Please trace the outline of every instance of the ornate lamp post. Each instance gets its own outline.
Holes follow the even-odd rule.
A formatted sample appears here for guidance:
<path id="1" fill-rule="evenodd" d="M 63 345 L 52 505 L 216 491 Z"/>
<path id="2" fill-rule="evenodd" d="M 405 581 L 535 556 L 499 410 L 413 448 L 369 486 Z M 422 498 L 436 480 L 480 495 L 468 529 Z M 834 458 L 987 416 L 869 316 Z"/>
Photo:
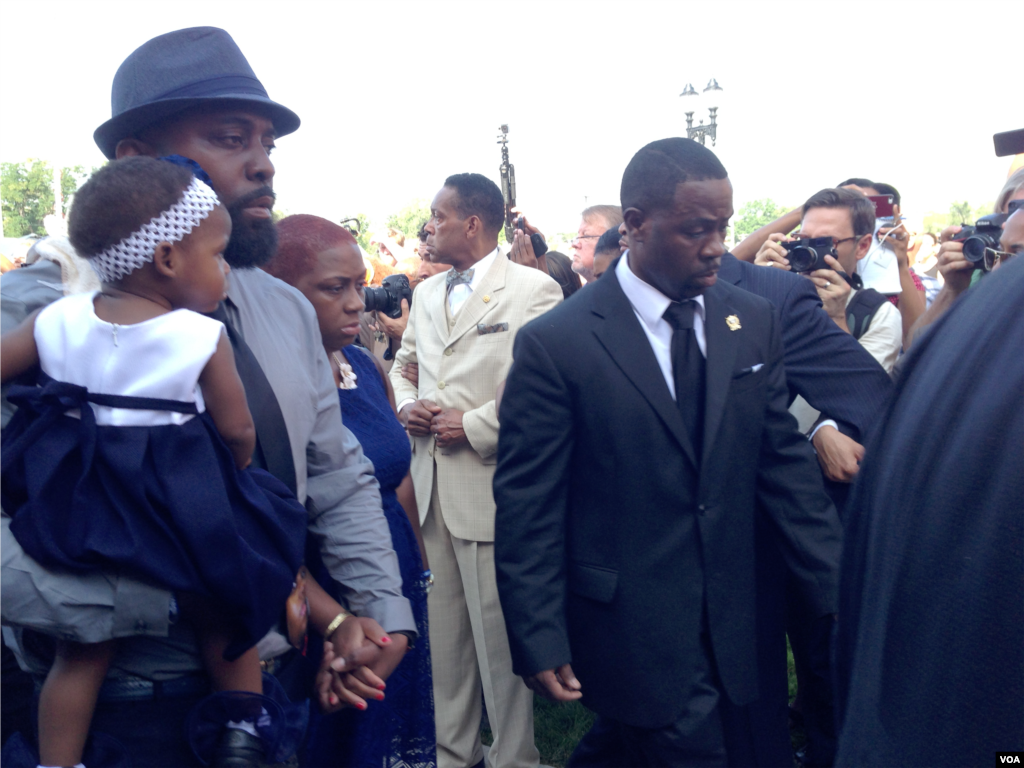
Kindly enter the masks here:
<path id="1" fill-rule="evenodd" d="M 717 112 L 723 90 L 713 77 L 703 91 L 703 102 L 707 103 L 709 114 L 709 124 L 705 125 L 702 117 L 697 127 L 693 125 L 693 118 L 695 107 L 702 99 L 701 95 L 694 88 L 691 84 L 687 84 L 680 97 L 684 97 L 685 110 L 687 126 L 687 137 L 704 145 L 708 136 L 711 140 L 714 147 L 716 141 L 717 121 Z"/>

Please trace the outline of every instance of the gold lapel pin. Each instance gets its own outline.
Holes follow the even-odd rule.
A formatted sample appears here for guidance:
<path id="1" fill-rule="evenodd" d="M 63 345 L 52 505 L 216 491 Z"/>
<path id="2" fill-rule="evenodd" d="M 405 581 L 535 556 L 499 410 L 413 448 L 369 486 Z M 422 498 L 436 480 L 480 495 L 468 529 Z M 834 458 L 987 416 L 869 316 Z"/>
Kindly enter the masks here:
<path id="1" fill-rule="evenodd" d="M 484 303 L 488 303 L 489 302 L 491 297 L 488 295 L 484 295 L 482 298 L 482 299 Z"/>
<path id="2" fill-rule="evenodd" d="M 734 315 L 730 315 L 725 318 L 726 323 L 730 331 L 736 331 L 741 329 L 741 325 L 738 316 Z"/>

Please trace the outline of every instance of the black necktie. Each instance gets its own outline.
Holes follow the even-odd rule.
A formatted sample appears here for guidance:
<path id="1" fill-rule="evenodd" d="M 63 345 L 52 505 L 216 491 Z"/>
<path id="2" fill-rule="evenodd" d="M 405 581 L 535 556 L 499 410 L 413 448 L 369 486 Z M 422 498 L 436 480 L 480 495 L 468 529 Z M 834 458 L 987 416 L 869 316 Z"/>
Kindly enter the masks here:
<path id="1" fill-rule="evenodd" d="M 297 492 L 295 469 L 286 424 L 277 399 L 265 374 L 253 353 L 230 320 L 223 301 L 210 317 L 223 323 L 233 348 L 237 370 L 245 388 L 246 396 L 257 434 L 257 442 L 253 457 L 253 465 L 265 469 L 286 485 L 293 493 Z"/>
<path id="2" fill-rule="evenodd" d="M 672 327 L 671 357 L 677 404 L 687 427 L 698 462 L 701 458 L 705 393 L 705 359 L 699 347 L 694 328 L 694 313 L 697 305 L 693 299 L 681 303 L 673 302 L 662 316 Z"/>

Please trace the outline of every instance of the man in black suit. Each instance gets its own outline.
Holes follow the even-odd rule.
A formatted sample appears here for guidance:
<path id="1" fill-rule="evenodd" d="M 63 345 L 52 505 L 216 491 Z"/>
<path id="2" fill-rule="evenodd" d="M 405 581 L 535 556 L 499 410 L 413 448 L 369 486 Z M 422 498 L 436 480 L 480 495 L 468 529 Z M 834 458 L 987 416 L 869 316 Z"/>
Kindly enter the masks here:
<path id="1" fill-rule="evenodd" d="M 798 394 L 823 415 L 811 436 L 824 478 L 826 491 L 841 514 L 864 452 L 863 442 L 891 396 L 893 382 L 876 360 L 851 335 L 842 331 L 825 311 L 813 283 L 789 271 L 758 266 L 724 254 L 718 279 L 768 299 L 777 310 L 790 403 Z M 758 764 L 779 765 L 789 753 L 787 724 L 788 687 L 784 625 L 788 627 L 800 684 L 800 710 L 807 739 L 803 762 L 811 766 L 832 765 L 835 750 L 830 657 L 831 619 L 815 616 L 813 606 L 802 606 L 799 593 L 791 588 L 787 596 L 785 572 L 774 546 L 775 534 L 765 526 L 758 539 L 758 583 L 761 596 L 758 619 L 758 644 L 761 700 L 751 711 Z"/>
<path id="2" fill-rule="evenodd" d="M 813 283 L 791 272 L 754 265 L 726 253 L 722 259 L 719 279 L 767 299 L 777 308 L 784 351 L 786 376 L 791 398 L 801 395 L 827 419 L 813 437 L 826 479 L 838 483 L 849 483 L 858 469 L 850 457 L 861 452 L 842 440 L 842 436 L 862 444 L 868 432 L 883 409 L 892 391 L 891 379 L 869 353 L 850 335 L 839 329 L 824 310 Z"/>
<path id="3" fill-rule="evenodd" d="M 520 331 L 504 397 L 495 490 L 498 586 L 512 647 L 514 669 L 537 691 L 557 700 L 580 698 L 601 716 L 572 759 L 574 765 L 647 764 L 721 765 L 746 759 L 740 709 L 758 698 L 756 638 L 755 505 L 760 504 L 782 536 L 784 558 L 820 617 L 833 613 L 840 538 L 838 518 L 824 493 L 813 453 L 786 409 L 788 401 L 777 318 L 768 302 L 716 280 L 733 203 L 726 171 L 711 151 L 686 139 L 665 139 L 642 148 L 625 169 L 621 195 L 631 248 L 597 283 Z"/>

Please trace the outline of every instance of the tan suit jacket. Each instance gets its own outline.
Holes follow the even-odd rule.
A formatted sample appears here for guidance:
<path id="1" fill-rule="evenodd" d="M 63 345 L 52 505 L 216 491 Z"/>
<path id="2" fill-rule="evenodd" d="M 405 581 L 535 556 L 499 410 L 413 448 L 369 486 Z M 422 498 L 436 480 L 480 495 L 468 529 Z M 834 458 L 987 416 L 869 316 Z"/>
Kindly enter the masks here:
<path id="1" fill-rule="evenodd" d="M 497 386 L 505 380 L 512 362 L 512 350 L 516 333 L 525 324 L 557 305 L 563 299 L 559 285 L 544 272 L 512 263 L 500 252 L 483 279 L 460 307 L 450 331 L 446 273 L 435 275 L 417 286 L 402 346 L 390 375 L 397 403 L 409 398 L 431 400 L 441 407 L 464 411 L 463 425 L 469 444 L 443 450 L 436 448 L 432 437 L 413 437 L 412 472 L 421 524 L 429 511 L 436 459 L 438 495 L 448 529 L 459 539 L 493 542 L 495 509 L 492 490 L 498 440 L 498 424 L 494 403 Z M 418 389 L 401 376 L 401 367 L 410 362 L 419 364 Z M 507 330 L 492 330 L 507 322 Z"/>

